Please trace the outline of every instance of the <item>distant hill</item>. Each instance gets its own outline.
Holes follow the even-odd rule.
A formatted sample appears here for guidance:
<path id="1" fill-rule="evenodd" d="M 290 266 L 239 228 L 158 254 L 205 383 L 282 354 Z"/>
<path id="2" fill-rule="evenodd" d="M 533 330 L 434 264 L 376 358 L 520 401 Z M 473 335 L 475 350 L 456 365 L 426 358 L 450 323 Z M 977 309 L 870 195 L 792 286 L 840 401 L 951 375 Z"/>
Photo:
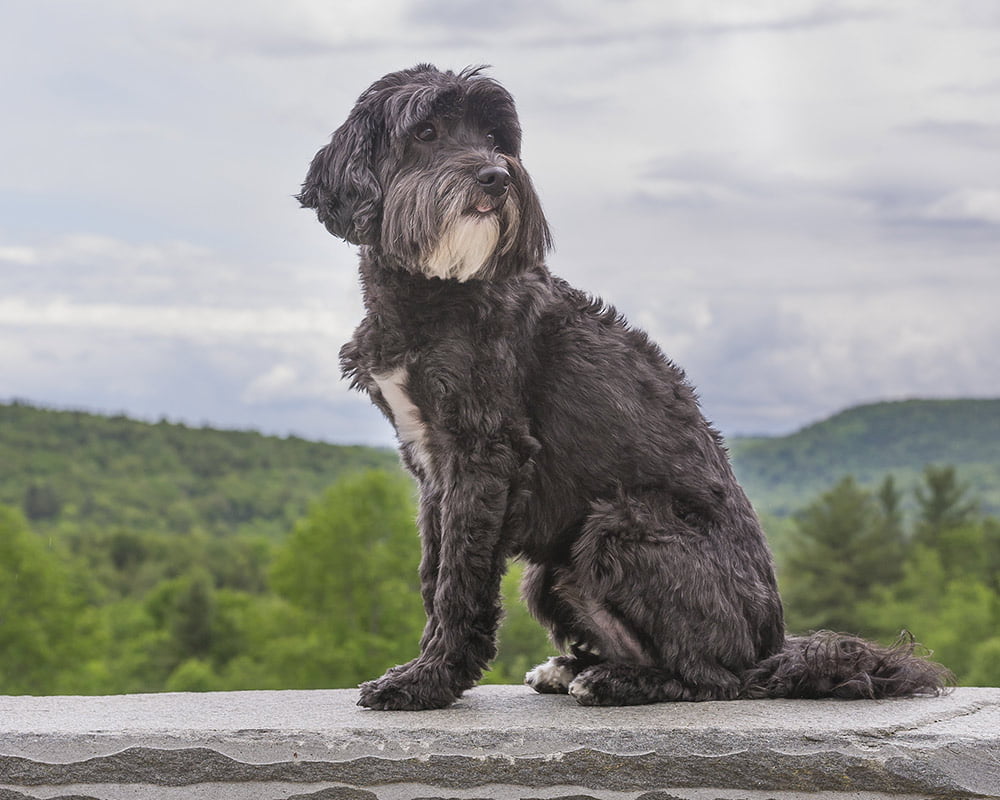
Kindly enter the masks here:
<path id="1" fill-rule="evenodd" d="M 22 508 L 38 529 L 60 525 L 70 531 L 76 524 L 112 531 L 124 528 L 165 533 L 198 530 L 216 534 L 246 531 L 270 536 L 284 534 L 324 489 L 345 473 L 371 467 L 398 469 L 398 456 L 391 450 L 316 443 L 297 438 L 265 436 L 255 432 L 218 430 L 165 422 L 150 424 L 119 416 L 110 417 L 75 411 L 56 411 L 17 403 L 0 405 L 0 503 Z"/>
<path id="2" fill-rule="evenodd" d="M 798 510 L 844 475 L 853 474 L 862 484 L 874 485 L 890 472 L 908 496 L 926 464 L 953 465 L 987 513 L 1000 513 L 1000 399 L 962 399 L 958 400 L 914 400 L 876 403 L 851 408 L 785 437 L 733 439 L 730 443 L 731 455 L 738 478 L 759 510 L 782 516 Z"/>
<path id="3" fill-rule="evenodd" d="M 163 422 L 154 424 L 75 411 L 56 411 L 13 402 L 0 405 L 0 503 L 22 508 L 39 530 L 72 529 L 74 525 L 106 530 L 127 529 L 165 533 L 198 531 L 222 535 L 238 531 L 274 537 L 284 535 L 317 496 L 344 473 L 370 467 L 399 468 L 397 455 L 391 450 L 330 444 Z M 890 472 L 909 496 L 925 464 L 953 464 L 988 513 L 1000 514 L 1000 399 L 890 402 L 854 407 L 788 436 L 768 438 L 737 438 L 729 442 L 736 472 L 758 510 L 784 517 L 803 507 L 845 474 L 853 474 L 862 484 L 874 485 Z"/>

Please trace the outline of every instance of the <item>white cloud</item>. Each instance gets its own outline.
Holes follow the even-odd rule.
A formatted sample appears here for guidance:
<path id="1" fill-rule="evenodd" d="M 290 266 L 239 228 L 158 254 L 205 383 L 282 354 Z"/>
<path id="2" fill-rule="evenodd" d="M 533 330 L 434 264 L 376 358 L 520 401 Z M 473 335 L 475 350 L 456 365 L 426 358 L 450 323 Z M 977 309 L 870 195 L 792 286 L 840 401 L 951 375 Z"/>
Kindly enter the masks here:
<path id="1" fill-rule="evenodd" d="M 39 260 L 39 256 L 37 250 L 31 247 L 17 246 L 11 246 L 7 247 L 0 247 L 0 261 L 16 267 L 23 266 L 31 266 L 37 264 Z"/>
<path id="2" fill-rule="evenodd" d="M 276 364 L 267 371 L 253 379 L 242 394 L 242 398 L 246 403 L 255 404 L 272 401 L 277 398 L 283 399 L 296 396 L 300 390 L 301 384 L 301 376 L 297 368 L 285 363 Z"/>
<path id="3" fill-rule="evenodd" d="M 988 366 L 1000 337 L 984 300 L 1000 293 L 995 233 L 1000 214 L 995 155 L 1000 118 L 996 13 L 990 1 L 943 4 L 841 0 L 568 2 L 491 7 L 447 1 L 222 3 L 197 6 L 180 0 L 100 0 L 77 7 L 38 1 L 6 14 L 0 37 L 0 67 L 19 78 L 0 85 L 0 104 L 9 111 L 0 130 L 0 304 L 1 394 L 269 427 L 385 437 L 385 425 L 337 380 L 337 349 L 361 315 L 354 250 L 333 240 L 292 199 L 311 157 L 369 83 L 389 70 L 428 60 L 450 68 L 486 61 L 517 98 L 525 131 L 525 156 L 556 234 L 554 270 L 613 301 L 687 368 L 712 412 L 728 430 L 784 430 L 857 401 L 913 393 L 1000 393 L 1000 378 Z"/>
<path id="4" fill-rule="evenodd" d="M 923 215 L 929 219 L 950 222 L 970 222 L 1000 225 L 1000 189 L 965 188 L 950 193 L 931 204 L 924 211 Z"/>
<path id="5" fill-rule="evenodd" d="M 255 338 L 294 335 L 310 335 L 337 340 L 347 337 L 353 328 L 323 311 L 304 309 L 275 308 L 265 309 L 241 309 L 195 306 L 148 306 L 108 304 L 78 304 L 61 298 L 37 304 L 20 298 L 0 298 L 0 325 L 85 330 L 116 330 L 138 335 L 153 335 L 201 339 L 223 336 Z"/>

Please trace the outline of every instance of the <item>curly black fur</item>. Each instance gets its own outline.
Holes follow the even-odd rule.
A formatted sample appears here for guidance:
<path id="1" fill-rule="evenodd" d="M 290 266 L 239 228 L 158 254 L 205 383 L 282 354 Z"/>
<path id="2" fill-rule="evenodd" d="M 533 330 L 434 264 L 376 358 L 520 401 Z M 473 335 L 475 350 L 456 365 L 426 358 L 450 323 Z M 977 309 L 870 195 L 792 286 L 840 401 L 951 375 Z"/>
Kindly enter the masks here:
<path id="1" fill-rule="evenodd" d="M 587 705 L 751 697 L 881 697 L 936 692 L 948 681 L 945 670 L 916 656 L 910 644 L 884 649 L 851 637 L 820 633 L 808 638 L 786 637 L 770 553 L 753 509 L 733 476 L 720 436 L 705 420 L 683 372 L 613 310 L 551 275 L 542 262 L 551 238 L 536 194 L 520 160 L 521 131 L 510 94 L 476 67 L 455 74 L 422 65 L 385 76 L 362 94 L 348 119 L 314 158 L 299 197 L 334 235 L 361 246 L 361 275 L 366 315 L 341 353 L 344 374 L 394 422 L 404 462 L 420 482 L 421 583 L 427 619 L 419 657 L 362 686 L 360 705 L 388 710 L 446 707 L 474 684 L 495 654 L 500 579 L 510 555 L 527 562 L 523 592 L 528 606 L 566 653 L 535 669 L 526 678 L 538 691 L 568 692 Z"/>
<path id="2" fill-rule="evenodd" d="M 920 647 L 909 632 L 904 631 L 892 646 L 884 647 L 853 636 L 824 631 L 819 631 L 807 636 L 787 636 L 783 650 L 744 673 L 742 695 L 752 698 L 810 698 L 833 697 L 848 699 L 870 699 L 911 696 L 917 694 L 936 693 L 953 682 L 951 674 L 940 665 L 919 657 L 916 652 Z"/>

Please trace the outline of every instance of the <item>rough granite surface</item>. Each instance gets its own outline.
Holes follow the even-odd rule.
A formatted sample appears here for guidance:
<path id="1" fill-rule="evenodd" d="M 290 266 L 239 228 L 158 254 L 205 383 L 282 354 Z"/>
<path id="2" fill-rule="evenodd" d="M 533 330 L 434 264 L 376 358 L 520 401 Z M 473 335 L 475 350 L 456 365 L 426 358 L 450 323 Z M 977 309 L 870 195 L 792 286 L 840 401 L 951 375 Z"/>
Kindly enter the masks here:
<path id="1" fill-rule="evenodd" d="M 944 697 L 883 701 L 743 701 L 585 709 L 566 696 L 540 695 L 518 685 L 476 687 L 450 709 L 426 712 L 379 712 L 358 708 L 353 690 L 167 694 L 94 697 L 0 697 L 0 800 L 120 800 L 145 797 L 181 800 L 399 800 L 403 798 L 528 798 L 572 800 L 792 800 L 796 798 L 879 800 L 890 798 L 1000 798 L 1000 689 L 962 688 Z"/>

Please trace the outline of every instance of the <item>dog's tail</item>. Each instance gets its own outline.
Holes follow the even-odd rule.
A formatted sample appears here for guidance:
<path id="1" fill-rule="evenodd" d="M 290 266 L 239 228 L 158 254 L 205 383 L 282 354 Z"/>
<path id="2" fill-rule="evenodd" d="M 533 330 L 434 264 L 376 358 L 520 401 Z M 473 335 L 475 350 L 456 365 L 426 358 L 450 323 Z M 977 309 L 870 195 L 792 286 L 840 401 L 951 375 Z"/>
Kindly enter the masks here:
<path id="1" fill-rule="evenodd" d="M 750 699 L 773 698 L 808 698 L 879 699 L 941 694 L 955 684 L 955 677 L 946 668 L 925 658 L 912 635 L 904 630 L 893 645 L 886 647 L 852 636 L 825 631 L 819 631 L 806 636 L 788 636 L 781 650 L 744 673 L 741 696 Z"/>

